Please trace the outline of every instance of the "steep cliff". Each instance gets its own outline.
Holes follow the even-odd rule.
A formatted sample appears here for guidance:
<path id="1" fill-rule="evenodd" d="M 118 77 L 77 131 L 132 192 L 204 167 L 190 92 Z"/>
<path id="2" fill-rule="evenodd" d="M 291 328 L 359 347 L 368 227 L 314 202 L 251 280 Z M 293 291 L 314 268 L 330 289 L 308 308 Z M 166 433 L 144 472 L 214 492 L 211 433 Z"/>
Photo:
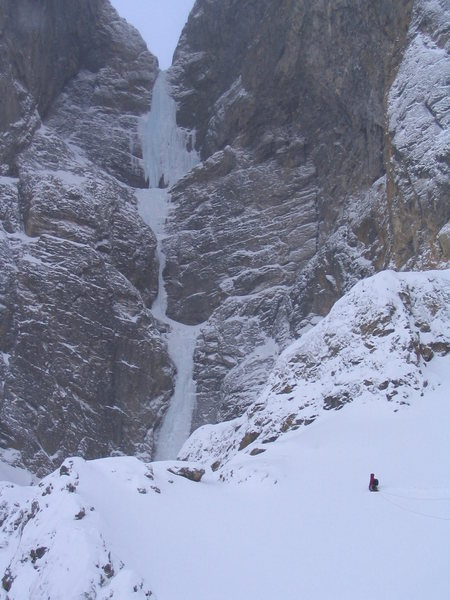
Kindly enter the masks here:
<path id="1" fill-rule="evenodd" d="M 448 114 L 445 71 L 448 61 L 448 10 L 444 2 L 390 2 L 281 0 L 277 2 L 245 2 L 198 0 L 181 37 L 169 75 L 179 107 L 178 123 L 197 130 L 197 146 L 205 162 L 174 187 L 172 195 L 176 208 L 168 228 L 166 276 L 170 315 L 186 323 L 204 323 L 196 350 L 197 412 L 193 426 L 238 415 L 265 381 L 276 354 L 319 317 L 326 315 L 336 300 L 358 280 L 390 265 L 433 267 L 448 261 L 448 246 L 437 241 L 448 218 Z M 412 61 L 421 62 L 417 72 L 408 65 Z M 413 119 L 408 108 L 417 103 Z M 441 142 L 434 145 L 436 131 Z"/>
<path id="2" fill-rule="evenodd" d="M 140 116 L 149 110 L 152 86 L 158 71 L 157 63 L 136 31 L 125 23 L 105 0 L 85 0 L 74 3 L 21 0 L 1 3 L 1 115 L 0 156 L 3 174 L 0 180 L 0 250 L 2 261 L 0 276 L 0 446 L 16 450 L 15 458 L 36 472 L 47 472 L 71 454 L 95 457 L 118 453 L 137 454 L 149 458 L 153 447 L 153 427 L 158 423 L 171 394 L 173 369 L 157 325 L 148 309 L 159 289 L 155 236 L 138 214 L 136 199 L 131 186 L 145 186 L 138 129 Z"/>

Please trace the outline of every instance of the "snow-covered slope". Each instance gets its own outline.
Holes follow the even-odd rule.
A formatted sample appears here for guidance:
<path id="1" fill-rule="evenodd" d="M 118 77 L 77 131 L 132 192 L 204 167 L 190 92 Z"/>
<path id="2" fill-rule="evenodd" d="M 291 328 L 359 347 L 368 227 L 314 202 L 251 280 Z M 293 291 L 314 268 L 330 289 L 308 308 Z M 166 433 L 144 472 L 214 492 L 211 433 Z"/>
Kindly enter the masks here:
<path id="1" fill-rule="evenodd" d="M 119 458 L 85 462 L 78 458 L 67 462 L 69 475 L 53 474 L 31 489 L 2 483 L 1 508 L 2 536 L 0 559 L 3 587 L 0 597 L 12 600 L 43 599 L 115 598 L 122 600 L 151 597 L 160 600 L 254 600 L 340 599 L 445 600 L 449 587 L 450 494 L 448 437 L 449 405 L 442 387 L 450 381 L 437 373 L 440 358 L 430 364 L 430 385 L 425 396 L 403 413 L 394 414 L 387 403 L 367 405 L 355 404 L 338 413 L 331 413 L 304 430 L 292 432 L 270 446 L 264 456 L 237 456 L 230 464 L 231 481 L 223 482 L 218 474 L 209 473 L 197 484 L 167 472 L 168 463 L 155 463 L 151 469 L 135 459 Z M 380 494 L 367 492 L 368 475 L 374 469 L 381 482 Z"/>
<path id="2" fill-rule="evenodd" d="M 317 417 L 309 426 L 283 433 L 272 443 L 224 453 L 229 462 L 215 471 L 206 466 L 202 480 L 196 483 L 169 471 L 192 463 L 159 462 L 146 465 L 134 458 L 114 458 L 91 461 L 68 458 L 60 469 L 33 487 L 0 482 L 0 598 L 8 600 L 97 598 L 179 600 L 256 600 L 341 599 L 444 600 L 449 590 L 450 518 L 450 451 L 448 438 L 450 373 L 448 357 L 443 355 L 449 343 L 449 301 L 450 272 L 407 274 L 384 273 L 359 284 L 337 304 L 328 317 L 283 354 L 260 404 L 242 420 L 202 430 L 189 442 L 191 450 L 203 439 L 201 458 L 212 463 L 205 440 L 215 438 L 222 449 L 225 437 L 240 439 L 245 428 L 264 416 L 260 431 L 277 433 L 284 414 Z M 346 390 L 353 394 L 341 411 L 324 410 L 330 389 L 347 401 Z M 381 483 L 378 495 L 367 492 L 369 472 L 375 472 Z M 316 361 L 302 368 L 298 358 Z M 290 385 L 293 391 L 281 390 L 280 385 Z"/>
<path id="3" fill-rule="evenodd" d="M 36 477 L 26 470 L 22 468 L 13 465 L 19 461 L 20 455 L 17 451 L 10 449 L 5 450 L 0 450 L 0 481 L 9 481 L 9 482 L 21 485 L 29 485 L 35 481 L 36 481 Z"/>

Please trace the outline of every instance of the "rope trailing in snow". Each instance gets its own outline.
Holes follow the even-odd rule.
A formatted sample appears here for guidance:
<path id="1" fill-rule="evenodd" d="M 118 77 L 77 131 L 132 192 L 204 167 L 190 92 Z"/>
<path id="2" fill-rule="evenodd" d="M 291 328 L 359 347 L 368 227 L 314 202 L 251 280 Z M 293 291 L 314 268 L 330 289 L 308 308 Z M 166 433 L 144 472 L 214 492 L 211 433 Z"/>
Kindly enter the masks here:
<path id="1" fill-rule="evenodd" d="M 445 517 L 434 515 L 423 513 L 419 511 L 402 506 L 401 505 L 386 497 L 386 493 L 384 492 L 379 492 L 386 501 L 390 503 L 404 511 L 419 515 L 424 517 L 431 518 L 439 520 L 450 521 L 450 517 Z"/>
<path id="2" fill-rule="evenodd" d="M 407 495 L 401 495 L 390 492 L 383 491 L 382 493 L 385 495 L 401 498 L 406 499 L 410 499 L 424 501 L 424 500 L 429 501 L 450 501 L 450 497 L 442 497 L 436 498 L 426 497 L 428 498 L 422 497 L 418 497 Z"/>

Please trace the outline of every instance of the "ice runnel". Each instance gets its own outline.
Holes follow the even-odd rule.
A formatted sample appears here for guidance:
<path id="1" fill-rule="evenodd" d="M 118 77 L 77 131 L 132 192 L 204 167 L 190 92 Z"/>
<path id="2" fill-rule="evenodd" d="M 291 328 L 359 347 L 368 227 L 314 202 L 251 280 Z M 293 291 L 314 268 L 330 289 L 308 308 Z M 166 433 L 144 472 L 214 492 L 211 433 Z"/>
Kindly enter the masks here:
<path id="1" fill-rule="evenodd" d="M 170 192 L 166 186 L 173 185 L 200 161 L 199 156 L 194 150 L 195 134 L 180 128 L 176 125 L 176 103 L 170 95 L 165 72 L 160 72 L 154 86 L 151 110 L 143 123 L 141 130 L 145 174 L 149 182 L 149 189 L 138 191 L 139 212 L 144 221 L 151 227 L 157 237 L 157 250 L 159 262 L 159 283 L 158 294 L 152 307 L 154 317 L 168 325 L 167 343 L 169 354 L 177 369 L 175 389 L 156 441 L 155 460 L 163 460 L 174 459 L 189 435 L 196 392 L 193 376 L 193 356 L 200 326 L 190 326 L 174 321 L 167 316 L 167 295 L 164 284 L 163 275 L 166 260 L 162 243 L 165 236 L 165 224 L 170 212 Z"/>

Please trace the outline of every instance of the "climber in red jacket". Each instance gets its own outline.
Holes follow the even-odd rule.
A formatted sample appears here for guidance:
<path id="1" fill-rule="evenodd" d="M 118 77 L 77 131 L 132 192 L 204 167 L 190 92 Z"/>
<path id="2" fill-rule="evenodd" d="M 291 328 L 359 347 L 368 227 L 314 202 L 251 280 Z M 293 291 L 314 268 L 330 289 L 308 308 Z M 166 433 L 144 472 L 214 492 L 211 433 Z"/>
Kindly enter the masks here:
<path id="1" fill-rule="evenodd" d="M 376 479 L 374 474 L 372 472 L 370 475 L 369 490 L 373 492 L 378 491 L 378 487 L 379 483 L 378 479 Z"/>

